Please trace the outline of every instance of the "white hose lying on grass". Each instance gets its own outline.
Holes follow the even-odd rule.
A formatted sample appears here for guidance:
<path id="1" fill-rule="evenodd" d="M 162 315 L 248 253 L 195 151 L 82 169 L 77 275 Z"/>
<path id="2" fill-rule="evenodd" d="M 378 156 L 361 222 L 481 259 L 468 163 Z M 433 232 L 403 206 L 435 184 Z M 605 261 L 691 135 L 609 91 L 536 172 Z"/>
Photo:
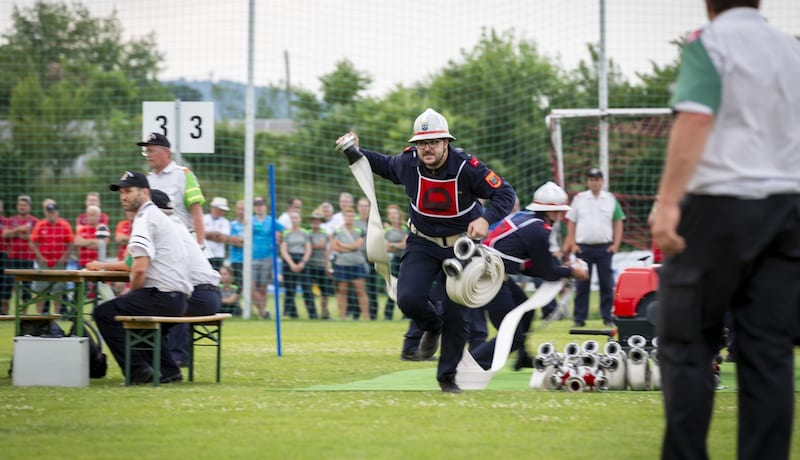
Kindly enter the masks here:
<path id="1" fill-rule="evenodd" d="M 564 280 L 544 282 L 530 298 L 512 310 L 505 316 L 498 329 L 491 368 L 487 370 L 482 369 L 466 348 L 463 353 L 462 358 L 457 368 L 456 383 L 463 389 L 484 389 L 496 373 L 505 366 L 510 352 L 514 334 L 524 314 L 529 311 L 541 308 L 550 303 L 564 286 Z"/>

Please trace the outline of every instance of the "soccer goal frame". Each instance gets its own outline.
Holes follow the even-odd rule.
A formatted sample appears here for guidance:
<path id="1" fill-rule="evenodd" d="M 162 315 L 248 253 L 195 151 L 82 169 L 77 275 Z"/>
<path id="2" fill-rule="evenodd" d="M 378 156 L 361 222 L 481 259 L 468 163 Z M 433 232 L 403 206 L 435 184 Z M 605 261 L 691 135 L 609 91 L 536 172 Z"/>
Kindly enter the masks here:
<path id="1" fill-rule="evenodd" d="M 605 177 L 609 178 L 608 163 L 608 118 L 614 116 L 649 116 L 668 115 L 672 113 L 671 108 L 617 108 L 609 109 L 587 108 L 578 108 L 576 109 L 552 109 L 550 113 L 545 116 L 545 122 L 550 134 L 552 146 L 556 156 L 556 178 L 561 188 L 565 187 L 564 161 L 561 124 L 562 119 L 577 118 L 597 118 L 599 123 L 599 142 L 598 163 Z M 608 179 L 604 182 L 604 188 L 608 189 L 609 183 Z"/>

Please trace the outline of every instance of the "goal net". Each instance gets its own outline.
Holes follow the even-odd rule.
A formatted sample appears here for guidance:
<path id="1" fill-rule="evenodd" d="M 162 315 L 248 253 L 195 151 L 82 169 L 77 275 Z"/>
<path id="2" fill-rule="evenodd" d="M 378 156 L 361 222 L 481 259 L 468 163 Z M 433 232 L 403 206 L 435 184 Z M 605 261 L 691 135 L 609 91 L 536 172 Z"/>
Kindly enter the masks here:
<path id="1" fill-rule="evenodd" d="M 555 109 L 545 118 L 551 141 L 551 153 L 554 176 L 570 195 L 586 189 L 586 171 L 591 167 L 599 167 L 604 170 L 606 186 L 618 199 L 626 215 L 623 244 L 635 249 L 649 249 L 651 244 L 647 222 L 647 217 L 653 203 L 661 172 L 672 116 L 669 108 L 619 108 L 606 110 L 594 109 Z M 607 143 L 603 139 L 603 131 L 607 131 Z M 604 122 L 607 128 L 602 127 Z"/>

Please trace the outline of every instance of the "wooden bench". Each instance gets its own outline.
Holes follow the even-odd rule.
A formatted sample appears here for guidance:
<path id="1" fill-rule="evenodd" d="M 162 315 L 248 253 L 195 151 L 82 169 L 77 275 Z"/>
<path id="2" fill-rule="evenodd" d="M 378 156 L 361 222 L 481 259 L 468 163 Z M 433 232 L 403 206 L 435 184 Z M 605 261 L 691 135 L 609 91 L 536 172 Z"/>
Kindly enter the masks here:
<path id="1" fill-rule="evenodd" d="M 131 385 L 130 358 L 131 350 L 138 350 L 149 351 L 153 353 L 153 385 L 158 386 L 160 382 L 160 362 L 162 339 L 162 324 L 191 324 L 191 344 L 189 356 L 189 381 L 193 381 L 194 375 L 194 345 L 216 347 L 216 383 L 220 382 L 222 334 L 222 324 L 225 319 L 231 318 L 232 314 L 220 313 L 214 315 L 174 317 L 164 316 L 115 316 L 115 320 L 121 322 L 125 331 L 125 385 Z"/>
<path id="2" fill-rule="evenodd" d="M 39 315 L 21 314 L 19 316 L 20 320 L 42 320 L 47 321 L 61 319 L 63 315 L 57 314 L 43 314 Z M 16 319 L 16 315 L 0 315 L 0 321 L 13 321 Z"/>

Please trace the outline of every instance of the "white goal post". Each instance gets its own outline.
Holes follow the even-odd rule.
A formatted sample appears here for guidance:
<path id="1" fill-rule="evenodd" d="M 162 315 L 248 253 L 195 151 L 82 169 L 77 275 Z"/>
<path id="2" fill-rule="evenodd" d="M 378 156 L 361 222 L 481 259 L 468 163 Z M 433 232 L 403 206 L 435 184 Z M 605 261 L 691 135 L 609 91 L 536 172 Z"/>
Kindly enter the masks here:
<path id="1" fill-rule="evenodd" d="M 560 186 L 565 187 L 561 120 L 569 118 L 597 118 L 601 124 L 598 155 L 600 168 L 603 172 L 605 178 L 609 178 L 608 163 L 607 119 L 611 116 L 631 116 L 668 115 L 672 113 L 671 108 L 616 108 L 610 109 L 581 108 L 577 109 L 553 109 L 545 118 L 545 122 L 551 134 L 551 141 L 556 157 L 557 179 Z M 608 188 L 608 179 L 604 185 Z M 607 136 L 603 140 L 602 136 Z"/>

